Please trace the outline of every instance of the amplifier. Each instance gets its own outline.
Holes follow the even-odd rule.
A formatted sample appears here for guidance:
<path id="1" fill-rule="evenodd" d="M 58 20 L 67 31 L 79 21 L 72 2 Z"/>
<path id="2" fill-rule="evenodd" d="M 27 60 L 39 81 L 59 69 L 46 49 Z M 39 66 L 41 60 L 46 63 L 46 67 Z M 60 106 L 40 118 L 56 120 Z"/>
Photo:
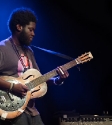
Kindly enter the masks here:
<path id="1" fill-rule="evenodd" d="M 112 116 L 105 116 L 91 115 L 83 115 L 71 117 L 66 116 L 68 115 L 62 115 L 64 116 L 59 118 L 59 122 L 60 124 L 58 125 L 112 125 Z"/>

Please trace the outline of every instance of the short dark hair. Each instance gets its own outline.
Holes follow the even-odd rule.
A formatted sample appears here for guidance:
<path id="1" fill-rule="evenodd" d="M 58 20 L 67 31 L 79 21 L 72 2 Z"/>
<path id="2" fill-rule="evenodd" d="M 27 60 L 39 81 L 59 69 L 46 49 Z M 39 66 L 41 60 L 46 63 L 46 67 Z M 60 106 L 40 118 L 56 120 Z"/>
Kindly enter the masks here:
<path id="1" fill-rule="evenodd" d="M 29 8 L 21 7 L 22 8 L 17 8 L 14 10 L 13 11 L 10 16 L 7 24 L 8 24 L 9 31 L 12 33 L 13 33 L 17 30 L 16 25 L 19 24 L 22 26 L 28 25 L 30 22 L 34 22 L 37 23 L 37 18 L 35 12 L 33 11 Z"/>

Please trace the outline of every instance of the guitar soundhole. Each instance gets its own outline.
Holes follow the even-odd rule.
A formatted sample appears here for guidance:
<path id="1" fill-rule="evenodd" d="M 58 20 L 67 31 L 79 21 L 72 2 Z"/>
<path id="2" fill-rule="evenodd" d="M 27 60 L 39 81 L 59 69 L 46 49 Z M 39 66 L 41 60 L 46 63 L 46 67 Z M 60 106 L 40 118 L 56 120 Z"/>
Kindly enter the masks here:
<path id="1" fill-rule="evenodd" d="M 23 80 L 27 80 L 28 78 L 33 77 L 34 79 L 34 75 L 30 75 L 25 78 L 22 77 Z"/>

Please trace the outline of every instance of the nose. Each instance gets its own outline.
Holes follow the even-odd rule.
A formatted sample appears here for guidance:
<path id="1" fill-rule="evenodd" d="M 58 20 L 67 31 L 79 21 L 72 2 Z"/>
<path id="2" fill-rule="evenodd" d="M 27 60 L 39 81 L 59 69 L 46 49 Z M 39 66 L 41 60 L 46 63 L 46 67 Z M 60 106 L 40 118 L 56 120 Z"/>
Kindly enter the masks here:
<path id="1" fill-rule="evenodd" d="M 32 36 L 35 36 L 35 32 L 33 30 L 31 33 Z"/>

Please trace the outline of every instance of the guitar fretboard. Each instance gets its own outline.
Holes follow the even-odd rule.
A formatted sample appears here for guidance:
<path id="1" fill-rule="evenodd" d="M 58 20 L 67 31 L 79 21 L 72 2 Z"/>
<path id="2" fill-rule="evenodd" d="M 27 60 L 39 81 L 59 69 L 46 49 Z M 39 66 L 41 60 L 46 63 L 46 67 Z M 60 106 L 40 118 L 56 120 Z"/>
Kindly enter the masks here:
<path id="1" fill-rule="evenodd" d="M 30 90 L 39 85 L 40 85 L 40 84 L 45 82 L 51 78 L 58 75 L 57 71 L 55 70 L 57 69 L 55 69 L 51 71 L 33 80 L 29 83 L 26 84 L 27 86 Z M 73 60 L 61 66 L 65 69 L 66 70 L 67 70 L 75 66 L 76 64 L 77 66 L 76 60 Z"/>

